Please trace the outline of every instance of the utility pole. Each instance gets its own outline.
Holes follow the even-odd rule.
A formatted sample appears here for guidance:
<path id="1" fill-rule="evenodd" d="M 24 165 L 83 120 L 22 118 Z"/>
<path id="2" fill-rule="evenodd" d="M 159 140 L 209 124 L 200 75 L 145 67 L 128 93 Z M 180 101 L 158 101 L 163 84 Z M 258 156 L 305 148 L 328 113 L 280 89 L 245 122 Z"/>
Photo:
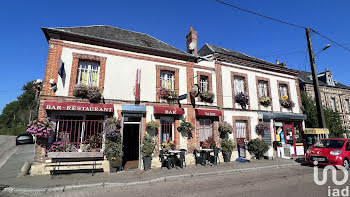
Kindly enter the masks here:
<path id="1" fill-rule="evenodd" d="M 315 62 L 315 58 L 313 53 L 311 37 L 310 32 L 310 28 L 305 28 L 306 32 L 307 41 L 308 45 L 309 56 L 312 73 L 313 83 L 315 95 L 316 105 L 318 118 L 319 128 L 326 128 L 326 124 L 325 120 L 324 113 L 322 105 L 320 92 L 319 88 L 319 84 L 317 74 Z"/>

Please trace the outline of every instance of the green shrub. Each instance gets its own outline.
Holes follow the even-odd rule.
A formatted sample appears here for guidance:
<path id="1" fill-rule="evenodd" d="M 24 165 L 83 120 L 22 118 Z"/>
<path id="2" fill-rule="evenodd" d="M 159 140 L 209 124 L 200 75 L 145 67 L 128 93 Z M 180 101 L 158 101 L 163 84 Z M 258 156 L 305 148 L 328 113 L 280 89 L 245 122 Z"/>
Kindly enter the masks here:
<path id="1" fill-rule="evenodd" d="M 108 160 L 111 160 L 113 156 L 114 157 L 122 158 L 123 156 L 123 146 L 121 142 L 121 136 L 119 135 L 115 138 L 112 139 L 114 140 L 108 139 L 106 139 L 105 147 L 104 151 L 104 155 L 106 156 Z"/>
<path id="2" fill-rule="evenodd" d="M 258 159 L 262 157 L 264 153 L 265 153 L 269 150 L 269 146 L 271 146 L 266 142 L 257 138 L 258 139 L 254 139 L 250 141 L 249 140 L 248 147 L 248 151 L 251 155 L 252 154 Z"/>
<path id="3" fill-rule="evenodd" d="M 233 151 L 236 146 L 235 145 L 232 139 L 223 139 L 221 142 L 221 146 L 223 154 L 224 153 L 229 153 Z"/>
<path id="4" fill-rule="evenodd" d="M 146 123 L 146 128 L 149 129 L 153 129 L 157 130 L 158 129 L 160 125 L 157 121 L 153 120 Z"/>
<path id="5" fill-rule="evenodd" d="M 155 142 L 153 138 L 146 133 L 143 138 L 141 150 L 143 156 L 146 157 L 151 157 L 154 151 L 155 147 Z"/>

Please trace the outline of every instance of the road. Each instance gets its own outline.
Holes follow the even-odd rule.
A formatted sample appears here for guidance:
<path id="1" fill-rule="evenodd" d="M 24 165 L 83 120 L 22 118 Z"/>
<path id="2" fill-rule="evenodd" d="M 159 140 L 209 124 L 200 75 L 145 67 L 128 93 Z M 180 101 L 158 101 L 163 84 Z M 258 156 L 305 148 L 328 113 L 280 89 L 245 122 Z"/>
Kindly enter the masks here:
<path id="1" fill-rule="evenodd" d="M 10 136 L 0 136 L 0 163 L 4 164 L 0 167 L 0 186 L 3 185 L 10 185 L 15 182 L 18 175 L 25 161 L 33 162 L 34 156 L 34 145 L 32 144 L 28 144 L 17 146 L 15 144 L 15 137 Z"/>
<path id="2" fill-rule="evenodd" d="M 306 166 L 277 169 L 255 172 L 243 173 L 219 176 L 211 176 L 203 178 L 163 182 L 144 185 L 132 186 L 128 186 L 120 188 L 102 189 L 75 191 L 67 191 L 63 193 L 47 194 L 43 196 L 64 197 L 75 197 L 104 196 L 108 197 L 121 196 L 139 196 L 146 197 L 150 196 L 154 197 L 167 196 L 178 196 L 185 197 L 189 196 L 193 197 L 218 196 L 236 196 L 243 197 L 247 196 L 251 197 L 274 196 L 278 197 L 285 196 L 306 196 L 310 197 L 315 196 L 319 197 L 324 196 L 328 196 L 328 188 L 327 184 L 332 181 L 328 181 L 326 185 L 320 186 L 316 185 L 313 180 L 313 168 Z M 346 186 L 337 186 L 339 189 Z M 330 173 L 328 177 L 331 177 Z"/>

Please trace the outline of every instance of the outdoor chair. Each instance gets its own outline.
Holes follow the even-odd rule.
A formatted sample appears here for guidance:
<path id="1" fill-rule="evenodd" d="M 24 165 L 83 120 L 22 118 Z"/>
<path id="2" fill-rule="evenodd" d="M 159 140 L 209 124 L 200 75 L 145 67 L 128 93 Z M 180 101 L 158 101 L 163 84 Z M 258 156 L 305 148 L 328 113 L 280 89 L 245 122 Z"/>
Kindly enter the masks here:
<path id="1" fill-rule="evenodd" d="M 220 148 L 215 147 L 213 150 L 214 155 L 210 157 L 212 157 L 212 162 L 213 160 L 214 165 L 217 165 L 218 160 L 220 164 L 219 153 L 221 150 Z"/>
<path id="2" fill-rule="evenodd" d="M 170 169 L 172 162 L 172 160 L 165 155 L 163 150 L 160 150 L 159 156 L 159 160 L 161 163 L 161 169 L 166 165 L 167 168 Z"/>
<path id="3" fill-rule="evenodd" d="M 181 153 L 180 154 L 180 161 L 178 162 L 180 162 L 179 166 L 181 167 L 179 168 L 183 168 L 183 165 L 184 163 L 186 168 L 186 164 L 185 155 L 187 154 L 187 150 L 185 149 L 180 149 Z"/>
<path id="4" fill-rule="evenodd" d="M 195 159 L 195 164 L 197 165 L 198 164 L 202 164 L 203 166 L 204 161 L 205 157 L 204 159 L 203 153 L 202 155 L 196 148 L 193 153 L 194 153 Z"/>

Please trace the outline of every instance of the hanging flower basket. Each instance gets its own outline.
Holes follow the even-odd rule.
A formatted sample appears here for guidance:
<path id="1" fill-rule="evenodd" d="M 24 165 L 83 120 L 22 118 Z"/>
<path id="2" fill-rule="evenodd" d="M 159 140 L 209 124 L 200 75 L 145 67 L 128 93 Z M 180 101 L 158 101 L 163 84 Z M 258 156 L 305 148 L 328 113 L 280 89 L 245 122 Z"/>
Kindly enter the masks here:
<path id="1" fill-rule="evenodd" d="M 160 125 L 157 121 L 153 120 L 146 123 L 146 129 L 158 130 L 158 129 Z"/>
<path id="2" fill-rule="evenodd" d="M 213 103 L 215 96 L 213 92 L 209 91 L 206 91 L 200 94 L 201 101 L 209 103 Z"/>
<path id="3" fill-rule="evenodd" d="M 87 98 L 88 92 L 88 86 L 80 84 L 76 84 L 73 89 L 73 96 L 81 98 Z"/>
<path id="4" fill-rule="evenodd" d="M 256 133 L 260 134 L 260 135 L 264 133 L 265 131 L 269 131 L 269 125 L 265 122 L 259 122 L 257 126 L 256 127 Z"/>
<path id="5" fill-rule="evenodd" d="M 225 121 L 224 122 L 220 122 L 219 125 L 219 132 L 222 133 L 228 133 L 232 134 L 233 130 L 233 128 L 231 124 Z"/>
<path id="6" fill-rule="evenodd" d="M 167 89 L 165 88 L 161 88 L 157 94 L 158 94 L 160 98 L 166 100 L 170 103 L 172 103 L 176 101 L 177 99 L 178 101 L 178 95 L 176 91 L 174 90 Z"/>
<path id="7" fill-rule="evenodd" d="M 106 119 L 104 123 L 104 133 L 105 133 L 107 138 L 112 139 L 116 138 L 120 133 L 120 127 L 121 129 L 120 121 L 114 117 L 112 117 L 107 119 Z"/>
<path id="8" fill-rule="evenodd" d="M 295 103 L 289 99 L 288 95 L 286 95 L 282 97 L 280 101 L 282 107 L 289 109 L 292 109 L 295 105 Z"/>
<path id="9" fill-rule="evenodd" d="M 37 139 L 37 144 L 44 146 L 45 146 L 48 138 L 50 137 L 51 131 L 53 131 L 53 126 L 49 121 L 45 120 L 35 120 L 33 121 L 27 125 L 28 127 L 28 129 L 26 131 L 34 135 Z"/>
<path id="10" fill-rule="evenodd" d="M 98 87 L 88 87 L 87 97 L 91 103 L 97 103 L 101 98 L 101 94 Z"/>
<path id="11" fill-rule="evenodd" d="M 196 129 L 195 128 L 191 123 L 186 121 L 186 118 L 184 118 L 181 122 L 177 129 L 180 132 L 187 132 L 188 136 L 188 138 L 192 138 L 192 130 Z"/>
<path id="12" fill-rule="evenodd" d="M 247 104 L 248 106 L 249 99 L 248 95 L 242 92 L 240 93 L 239 93 L 234 97 L 235 101 L 241 105 L 242 109 L 246 109 Z"/>
<path id="13" fill-rule="evenodd" d="M 259 100 L 261 105 L 264 105 L 262 106 L 267 107 L 271 105 L 271 98 L 267 96 L 265 96 L 267 97 L 263 96 L 259 98 L 261 99 Z"/>

